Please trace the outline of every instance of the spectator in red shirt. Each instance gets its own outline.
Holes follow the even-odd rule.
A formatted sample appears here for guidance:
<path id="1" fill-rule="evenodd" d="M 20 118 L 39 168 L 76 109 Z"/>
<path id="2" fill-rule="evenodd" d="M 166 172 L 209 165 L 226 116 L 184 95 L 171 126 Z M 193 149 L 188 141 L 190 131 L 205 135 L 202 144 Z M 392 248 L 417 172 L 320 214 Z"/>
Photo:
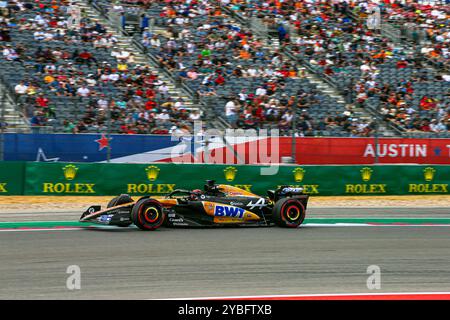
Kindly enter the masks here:
<path id="1" fill-rule="evenodd" d="M 77 59 L 79 63 L 84 63 L 90 66 L 92 62 L 95 62 L 96 60 L 90 52 L 86 50 L 84 50 L 78 55 L 78 59 Z"/>
<path id="2" fill-rule="evenodd" d="M 402 69 L 407 67 L 408 66 L 408 62 L 406 60 L 402 59 L 403 60 L 399 60 L 397 63 L 397 69 Z"/>
<path id="3" fill-rule="evenodd" d="M 220 73 L 215 80 L 216 85 L 222 85 L 225 83 L 225 79 L 224 78 Z"/>
<path id="4" fill-rule="evenodd" d="M 38 107 L 48 107 L 49 100 L 45 97 L 44 97 L 43 93 L 40 93 L 38 97 L 36 98 L 35 102 Z"/>
<path id="5" fill-rule="evenodd" d="M 431 131 L 429 122 L 426 118 L 421 124 L 420 130 L 425 132 L 429 132 Z"/>
<path id="6" fill-rule="evenodd" d="M 424 96 L 420 101 L 420 107 L 424 110 L 430 110 L 435 108 L 436 107 L 436 103 L 434 100 L 434 99 L 427 97 L 429 96 Z"/>
<path id="7" fill-rule="evenodd" d="M 151 110 L 155 108 L 156 108 L 157 104 L 156 102 L 152 100 L 148 100 L 145 105 L 145 109 L 147 110 Z"/>
<path id="8" fill-rule="evenodd" d="M 144 93 L 142 89 L 140 88 L 139 88 L 135 91 L 135 95 L 142 97 Z"/>
<path id="9" fill-rule="evenodd" d="M 155 98 L 155 92 L 152 88 L 148 88 L 145 93 L 147 99 L 151 99 Z"/>

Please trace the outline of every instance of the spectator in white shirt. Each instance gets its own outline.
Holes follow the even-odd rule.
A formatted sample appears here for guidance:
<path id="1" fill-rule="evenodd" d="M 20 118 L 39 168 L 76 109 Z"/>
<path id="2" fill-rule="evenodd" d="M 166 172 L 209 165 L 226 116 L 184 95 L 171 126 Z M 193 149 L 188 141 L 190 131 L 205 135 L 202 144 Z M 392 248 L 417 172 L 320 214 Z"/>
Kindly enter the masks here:
<path id="1" fill-rule="evenodd" d="M 115 82 L 119 80 L 120 76 L 117 72 L 113 72 L 115 73 L 111 73 L 108 77 L 109 80 L 113 82 Z"/>
<path id="2" fill-rule="evenodd" d="M 18 94 L 25 94 L 27 92 L 28 86 L 25 85 L 23 81 L 22 81 L 17 85 L 15 87 L 15 92 Z"/>
<path id="3" fill-rule="evenodd" d="M 175 103 L 174 105 L 176 109 L 184 109 L 184 104 L 182 98 L 179 98 Z"/>
<path id="4" fill-rule="evenodd" d="M 237 119 L 237 106 L 234 100 L 229 100 L 225 106 L 225 114 L 227 118 L 229 123 L 234 127 L 236 123 Z"/>
<path id="5" fill-rule="evenodd" d="M 165 108 L 164 110 L 163 108 L 162 113 L 161 113 L 156 116 L 156 119 L 160 120 L 164 122 L 167 122 L 170 118 L 170 116 Z"/>
<path id="6" fill-rule="evenodd" d="M 256 77 L 257 75 L 257 71 L 254 67 L 250 67 L 247 71 L 247 75 L 250 77 Z"/>
<path id="7" fill-rule="evenodd" d="M 447 127 L 442 123 L 442 121 L 437 122 L 437 120 L 436 119 L 432 119 L 430 125 L 430 130 L 437 133 L 439 132 L 443 132 L 447 131 Z"/>
<path id="8" fill-rule="evenodd" d="M 41 41 L 45 39 L 46 37 L 44 32 L 40 30 L 38 30 L 33 34 L 34 40 Z"/>
<path id="9" fill-rule="evenodd" d="M 167 96 L 168 96 L 169 90 L 168 86 L 163 82 L 161 86 L 159 86 L 158 91 L 162 94 L 160 95 Z"/>
<path id="10" fill-rule="evenodd" d="M 82 86 L 77 90 L 77 94 L 82 97 L 86 97 L 89 96 L 90 92 L 90 90 L 84 85 Z"/>
<path id="11" fill-rule="evenodd" d="M 266 95 L 267 94 L 267 90 L 260 86 L 260 87 L 257 88 L 255 94 L 258 96 Z"/>
<path id="12" fill-rule="evenodd" d="M 246 94 L 246 89 L 242 89 L 240 93 L 239 94 L 239 100 L 242 101 L 246 101 L 246 100 L 248 96 L 247 92 Z"/>
<path id="13" fill-rule="evenodd" d="M 97 102 L 98 107 L 101 109 L 107 109 L 108 105 L 108 101 L 109 100 L 105 99 L 105 96 L 106 95 L 102 94 L 100 99 Z"/>
<path id="14" fill-rule="evenodd" d="M 161 45 L 161 43 L 158 37 L 157 36 L 153 36 L 150 41 L 150 45 L 153 47 L 158 47 L 158 49 Z"/>
<path id="15" fill-rule="evenodd" d="M 201 116 L 198 110 L 195 110 L 191 112 L 189 116 L 189 119 L 192 121 L 200 120 Z"/>

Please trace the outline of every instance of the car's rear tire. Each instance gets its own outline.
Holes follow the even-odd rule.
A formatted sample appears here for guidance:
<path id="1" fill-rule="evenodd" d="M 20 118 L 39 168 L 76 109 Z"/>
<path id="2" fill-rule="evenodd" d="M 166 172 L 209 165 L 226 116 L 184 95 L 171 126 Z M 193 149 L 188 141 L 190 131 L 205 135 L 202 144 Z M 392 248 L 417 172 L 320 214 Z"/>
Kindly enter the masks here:
<path id="1" fill-rule="evenodd" d="M 131 220 L 136 226 L 142 230 L 149 231 L 158 229 L 164 222 L 166 218 L 166 215 L 160 202 L 154 199 L 149 198 L 145 198 L 138 201 L 134 206 L 131 213 Z"/>
<path id="2" fill-rule="evenodd" d="M 107 208 L 113 207 L 116 206 L 123 204 L 129 203 L 133 202 L 132 198 L 127 194 L 122 194 L 110 200 L 107 206 Z"/>
<path id="3" fill-rule="evenodd" d="M 276 202 L 275 206 L 273 207 L 272 214 L 273 219 L 276 225 L 281 226 L 279 227 L 295 228 L 299 227 L 305 218 L 305 207 L 301 201 L 295 198 L 283 198 Z"/>

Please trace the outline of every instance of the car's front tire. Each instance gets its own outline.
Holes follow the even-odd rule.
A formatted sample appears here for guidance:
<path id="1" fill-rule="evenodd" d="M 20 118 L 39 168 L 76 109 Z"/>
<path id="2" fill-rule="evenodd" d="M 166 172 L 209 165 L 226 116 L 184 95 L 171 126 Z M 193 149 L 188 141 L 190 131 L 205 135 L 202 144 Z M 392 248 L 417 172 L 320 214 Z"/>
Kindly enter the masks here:
<path id="1" fill-rule="evenodd" d="M 295 228 L 299 227 L 305 218 L 305 207 L 301 201 L 295 198 L 283 198 L 276 202 L 275 206 L 273 207 L 272 216 L 274 221 L 277 226 L 284 227 Z"/>
<path id="2" fill-rule="evenodd" d="M 156 200 L 149 198 L 145 198 L 138 201 L 133 207 L 131 214 L 131 220 L 136 226 L 142 230 L 149 231 L 158 229 L 164 222 L 166 218 L 166 214 L 164 211 L 160 202 Z"/>

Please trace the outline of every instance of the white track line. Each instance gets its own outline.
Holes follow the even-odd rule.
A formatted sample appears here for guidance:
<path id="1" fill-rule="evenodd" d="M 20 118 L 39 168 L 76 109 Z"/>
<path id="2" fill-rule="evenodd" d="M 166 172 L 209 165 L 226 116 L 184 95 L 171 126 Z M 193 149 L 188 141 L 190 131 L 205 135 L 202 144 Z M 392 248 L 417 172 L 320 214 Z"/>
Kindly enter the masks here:
<path id="1" fill-rule="evenodd" d="M 450 224 L 428 224 L 424 225 L 416 224 L 407 225 L 399 224 L 401 225 L 375 224 L 369 224 L 347 223 L 324 224 L 316 223 L 308 223 L 300 226 L 298 229 L 314 227 L 378 227 L 440 227 L 450 227 Z M 99 225 L 98 226 L 70 227 L 41 228 L 24 227 L 20 228 L 6 228 L 0 229 L 0 232 L 28 232 L 51 231 L 75 231 L 89 229 L 100 229 L 104 228 L 119 229 L 125 229 L 123 228 L 118 228 L 114 226 L 105 226 Z"/>
<path id="2" fill-rule="evenodd" d="M 30 232 L 49 231 L 77 231 L 85 229 L 81 227 L 72 227 L 70 228 L 36 228 L 16 229 L 0 229 L 0 232 Z"/>

